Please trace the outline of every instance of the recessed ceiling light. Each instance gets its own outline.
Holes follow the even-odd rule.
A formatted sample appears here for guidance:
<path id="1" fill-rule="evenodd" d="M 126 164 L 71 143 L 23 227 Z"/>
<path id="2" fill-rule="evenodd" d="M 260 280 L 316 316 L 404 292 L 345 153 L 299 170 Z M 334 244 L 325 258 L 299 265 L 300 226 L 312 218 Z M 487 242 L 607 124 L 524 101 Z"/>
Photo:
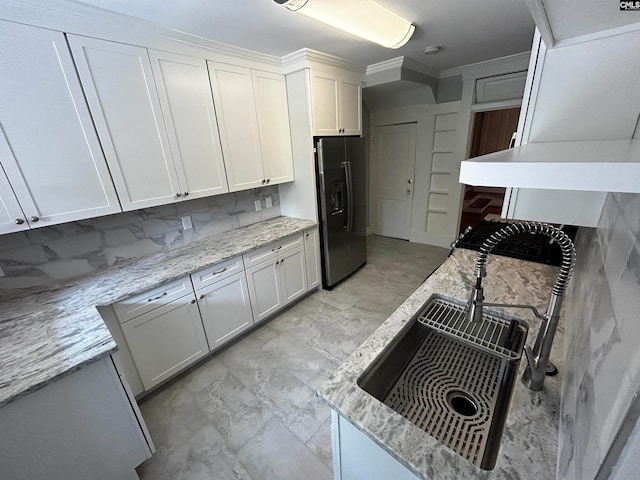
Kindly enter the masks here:
<path id="1" fill-rule="evenodd" d="M 331 26 L 376 43 L 388 48 L 400 48 L 408 42 L 415 30 L 415 25 L 370 0 L 273 0 L 277 3 L 283 4 L 290 10 L 299 12 Z"/>
<path id="2" fill-rule="evenodd" d="M 432 45 L 427 47 L 426 47 L 423 52 L 426 55 L 433 55 L 437 54 L 441 50 L 441 46 L 437 45 Z"/>

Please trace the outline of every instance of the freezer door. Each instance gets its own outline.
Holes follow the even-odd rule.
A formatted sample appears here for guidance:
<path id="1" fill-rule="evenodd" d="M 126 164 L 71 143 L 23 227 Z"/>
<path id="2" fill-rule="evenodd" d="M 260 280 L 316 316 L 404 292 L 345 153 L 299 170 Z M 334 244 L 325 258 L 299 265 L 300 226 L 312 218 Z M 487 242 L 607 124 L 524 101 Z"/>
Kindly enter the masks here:
<path id="1" fill-rule="evenodd" d="M 349 234 L 349 267 L 350 271 L 354 271 L 366 262 L 366 182 L 365 159 L 365 138 L 346 138 L 346 160 L 350 166 L 351 190 L 351 195 L 349 196 L 352 200 L 349 206 L 352 210 L 349 214 L 351 215 L 351 228 Z"/>
<path id="2" fill-rule="evenodd" d="M 331 287 L 344 278 L 350 273 L 349 264 L 349 234 L 346 229 L 348 220 L 347 203 L 347 194 L 344 170 L 345 153 L 344 138 L 323 138 L 317 143 L 318 163 L 318 191 L 320 199 L 322 262 L 323 266 L 323 282 L 325 286 Z"/>

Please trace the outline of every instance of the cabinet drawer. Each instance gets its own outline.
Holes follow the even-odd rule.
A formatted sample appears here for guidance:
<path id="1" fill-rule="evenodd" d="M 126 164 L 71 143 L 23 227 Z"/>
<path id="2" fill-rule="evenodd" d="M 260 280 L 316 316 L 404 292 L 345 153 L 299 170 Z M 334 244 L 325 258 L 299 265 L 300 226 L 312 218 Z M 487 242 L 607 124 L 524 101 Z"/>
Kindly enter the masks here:
<path id="1" fill-rule="evenodd" d="M 112 305 L 121 324 L 136 317 L 175 300 L 193 292 L 193 289 L 189 277 L 186 277 L 162 286 L 128 298 Z"/>
<path id="2" fill-rule="evenodd" d="M 232 259 L 209 267 L 194 273 L 191 275 L 194 288 L 197 290 L 203 288 L 244 270 L 242 258 L 243 257 L 239 256 Z"/>
<path id="3" fill-rule="evenodd" d="M 264 261 L 274 258 L 278 255 L 295 248 L 303 246 L 303 235 L 301 233 L 283 239 L 243 255 L 245 269 L 258 264 Z"/>

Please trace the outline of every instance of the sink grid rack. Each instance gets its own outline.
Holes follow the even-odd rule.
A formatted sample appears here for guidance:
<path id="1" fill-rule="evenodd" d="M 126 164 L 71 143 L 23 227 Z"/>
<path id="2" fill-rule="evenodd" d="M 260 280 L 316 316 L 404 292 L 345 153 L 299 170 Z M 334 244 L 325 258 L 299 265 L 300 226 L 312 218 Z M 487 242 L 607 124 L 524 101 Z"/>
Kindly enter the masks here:
<path id="1" fill-rule="evenodd" d="M 521 352 L 510 347 L 511 339 L 521 322 L 516 319 L 507 319 L 483 312 L 482 320 L 477 322 L 467 318 L 465 309 L 466 305 L 455 300 L 438 295 L 429 304 L 425 312 L 421 313 L 418 317 L 419 322 L 438 331 L 470 342 L 484 349 L 497 354 L 509 360 L 520 360 Z"/>

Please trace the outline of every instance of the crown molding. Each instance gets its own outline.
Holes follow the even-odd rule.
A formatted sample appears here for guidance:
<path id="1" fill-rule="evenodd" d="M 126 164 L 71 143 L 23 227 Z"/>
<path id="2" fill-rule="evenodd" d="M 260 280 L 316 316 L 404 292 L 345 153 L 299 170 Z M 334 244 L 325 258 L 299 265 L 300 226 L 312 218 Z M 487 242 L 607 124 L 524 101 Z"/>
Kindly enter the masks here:
<path id="1" fill-rule="evenodd" d="M 366 74 L 369 75 L 396 69 L 401 68 L 406 68 L 431 77 L 438 78 L 440 73 L 438 70 L 418 62 L 407 57 L 402 56 L 367 66 L 366 69 Z"/>
<path id="2" fill-rule="evenodd" d="M 316 68 L 329 67 L 345 69 L 358 74 L 365 74 L 365 68 L 342 58 L 307 48 L 304 48 L 281 57 L 281 64 L 284 73 L 287 74 L 306 68 Z"/>
<path id="3" fill-rule="evenodd" d="M 529 65 L 530 51 L 498 58 L 444 70 L 440 73 L 439 78 L 444 78 L 459 75 L 461 75 L 463 80 L 467 80 L 480 78 L 527 70 Z"/>

